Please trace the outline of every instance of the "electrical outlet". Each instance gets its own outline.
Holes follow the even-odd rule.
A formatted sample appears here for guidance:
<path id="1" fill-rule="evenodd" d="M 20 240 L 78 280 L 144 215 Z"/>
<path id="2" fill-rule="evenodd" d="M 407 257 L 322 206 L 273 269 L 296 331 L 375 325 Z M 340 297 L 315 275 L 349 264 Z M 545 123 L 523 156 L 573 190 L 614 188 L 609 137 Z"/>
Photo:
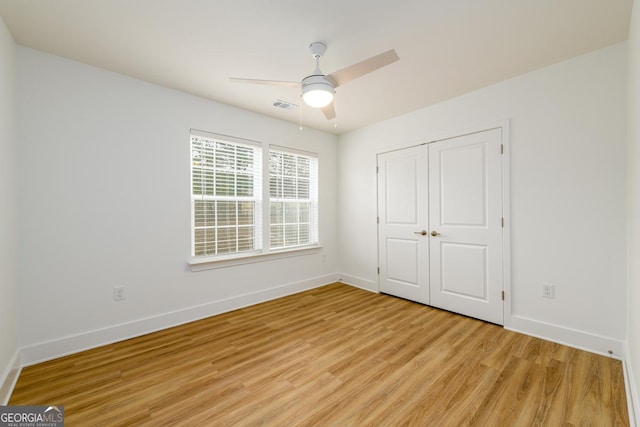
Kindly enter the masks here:
<path id="1" fill-rule="evenodd" d="M 555 298 L 555 287 L 553 284 L 543 283 L 542 286 L 542 297 L 554 299 L 552 298 Z"/>
<path id="2" fill-rule="evenodd" d="M 114 301 L 118 301 L 125 300 L 125 289 L 124 285 L 119 287 L 114 287 L 113 292 L 113 297 Z"/>

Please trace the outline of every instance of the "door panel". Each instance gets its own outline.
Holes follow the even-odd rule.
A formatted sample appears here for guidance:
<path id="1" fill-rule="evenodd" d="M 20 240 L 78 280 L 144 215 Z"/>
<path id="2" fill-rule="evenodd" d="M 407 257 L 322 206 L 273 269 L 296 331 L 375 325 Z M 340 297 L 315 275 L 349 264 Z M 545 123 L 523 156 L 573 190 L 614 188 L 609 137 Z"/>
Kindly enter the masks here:
<path id="1" fill-rule="evenodd" d="M 429 242 L 426 233 L 428 222 L 428 154 L 425 145 L 378 155 L 378 191 L 379 237 L 379 281 L 380 291 L 404 298 L 424 303 L 429 303 L 429 267 L 428 260 Z M 420 233 L 425 229 L 425 235 Z"/>
<path id="2" fill-rule="evenodd" d="M 468 298 L 474 298 L 481 301 L 486 301 L 488 293 L 487 270 L 487 247 L 483 245 L 473 245 L 453 243 L 441 243 L 441 284 L 442 292 Z"/>
<path id="3" fill-rule="evenodd" d="M 503 325 L 503 304 L 501 296 L 503 288 L 502 262 L 502 187 L 500 143 L 501 145 L 501 131 L 496 129 L 436 142 L 429 144 L 429 214 L 430 232 L 437 234 L 430 236 L 430 305 L 442 308 Z"/>
<path id="4" fill-rule="evenodd" d="M 439 150 L 440 189 L 439 187 L 441 214 L 441 224 L 453 226 L 473 226 L 486 227 L 486 176 L 485 145 L 472 145 Z"/>
<path id="5" fill-rule="evenodd" d="M 387 276 L 389 280 L 397 282 L 402 282 L 409 285 L 415 285 L 418 283 L 419 273 L 418 269 L 419 265 L 418 255 L 419 251 L 418 242 L 414 240 L 404 240 L 392 238 L 387 238 Z"/>
<path id="6" fill-rule="evenodd" d="M 386 223 L 402 225 L 402 224 L 413 225 L 418 224 L 418 203 L 419 203 L 417 191 L 418 185 L 418 164 L 419 160 L 413 153 L 411 155 L 389 159 L 384 164 L 385 183 L 387 198 L 385 205 L 386 217 Z"/>

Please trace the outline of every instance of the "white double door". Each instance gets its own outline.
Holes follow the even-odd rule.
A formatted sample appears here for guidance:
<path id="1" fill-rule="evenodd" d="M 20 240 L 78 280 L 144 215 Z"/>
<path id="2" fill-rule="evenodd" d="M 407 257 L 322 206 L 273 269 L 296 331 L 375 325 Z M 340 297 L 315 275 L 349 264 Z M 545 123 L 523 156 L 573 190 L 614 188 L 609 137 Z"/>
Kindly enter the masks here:
<path id="1" fill-rule="evenodd" d="M 503 325 L 503 281 L 502 146 L 501 129 L 493 129 L 378 155 L 379 288 L 382 292 Z"/>

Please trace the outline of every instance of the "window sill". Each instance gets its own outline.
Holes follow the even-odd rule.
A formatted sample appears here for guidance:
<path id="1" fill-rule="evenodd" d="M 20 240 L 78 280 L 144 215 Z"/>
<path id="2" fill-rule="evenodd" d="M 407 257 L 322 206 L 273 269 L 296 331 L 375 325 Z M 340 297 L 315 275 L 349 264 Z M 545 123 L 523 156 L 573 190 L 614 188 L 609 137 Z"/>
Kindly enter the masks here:
<path id="1" fill-rule="evenodd" d="M 301 256 L 318 253 L 322 250 L 322 246 L 317 245 L 313 246 L 307 246 L 274 251 L 267 253 L 253 253 L 240 256 L 231 257 L 213 258 L 193 259 L 188 262 L 189 268 L 194 272 L 228 267 L 240 265 L 250 264 L 280 259 Z"/>

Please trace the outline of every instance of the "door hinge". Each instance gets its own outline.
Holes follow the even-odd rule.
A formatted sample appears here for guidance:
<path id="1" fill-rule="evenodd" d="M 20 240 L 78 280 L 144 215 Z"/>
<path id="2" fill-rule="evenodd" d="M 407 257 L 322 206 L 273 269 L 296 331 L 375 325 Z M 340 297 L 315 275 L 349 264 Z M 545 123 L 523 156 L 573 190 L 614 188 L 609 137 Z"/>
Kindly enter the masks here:
<path id="1" fill-rule="evenodd" d="M 379 166 L 376 166 L 376 173 L 379 173 Z"/>
<path id="2" fill-rule="evenodd" d="M 501 218 L 501 225 L 503 229 L 504 227 L 504 218 Z"/>
<path id="3" fill-rule="evenodd" d="M 502 301 L 506 300 L 505 299 L 505 293 L 503 290 L 501 293 Z"/>
<path id="4" fill-rule="evenodd" d="M 380 267 L 377 267 L 377 274 L 380 274 Z"/>
<path id="5" fill-rule="evenodd" d="M 500 154 L 503 154 L 504 152 L 504 146 L 505 145 L 501 144 L 500 149 Z"/>
<path id="6" fill-rule="evenodd" d="M 377 217 L 377 224 L 381 223 L 380 222 L 379 217 Z"/>

